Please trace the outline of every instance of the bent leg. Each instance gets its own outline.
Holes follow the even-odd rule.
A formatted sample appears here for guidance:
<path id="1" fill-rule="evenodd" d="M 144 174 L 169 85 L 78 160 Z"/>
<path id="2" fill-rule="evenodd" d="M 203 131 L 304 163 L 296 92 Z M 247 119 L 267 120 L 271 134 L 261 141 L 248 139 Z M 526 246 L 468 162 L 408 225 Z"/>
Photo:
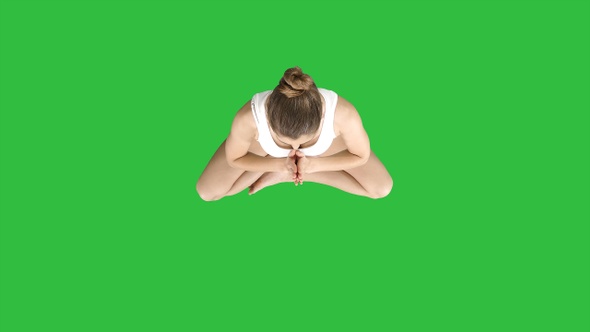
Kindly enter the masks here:
<path id="1" fill-rule="evenodd" d="M 349 174 L 365 189 L 368 194 L 367 196 L 371 198 L 383 198 L 389 194 L 393 186 L 393 179 L 383 164 L 377 157 L 372 150 L 368 162 L 361 166 L 352 169 L 344 170 Z"/>
<path id="2" fill-rule="evenodd" d="M 196 189 L 201 198 L 206 201 L 210 201 L 217 200 L 225 196 L 236 194 L 249 186 L 260 177 L 262 173 L 247 172 L 243 170 L 232 168 L 227 162 L 225 151 L 225 139 L 207 165 L 197 182 Z"/>
<path id="3" fill-rule="evenodd" d="M 303 180 L 328 185 L 356 195 L 364 196 L 372 198 L 383 198 L 389 194 L 393 185 L 393 180 L 385 167 L 372 150 L 368 161 L 363 165 L 355 168 L 342 171 L 322 172 L 313 173 L 305 175 Z"/>
<path id="4" fill-rule="evenodd" d="M 254 193 L 268 186 L 285 182 L 293 182 L 286 174 L 251 172 L 232 168 L 227 162 L 225 155 L 225 140 L 214 155 L 199 178 L 196 188 L 201 198 L 207 201 L 217 200 L 225 196 L 237 194 L 246 188 L 250 187 L 250 193 Z M 328 185 L 353 194 L 373 198 L 381 198 L 387 196 L 392 189 L 393 181 L 385 167 L 372 151 L 369 160 L 363 165 L 356 168 L 341 171 L 321 172 L 306 174 L 303 182 L 313 182 Z"/>
<path id="5" fill-rule="evenodd" d="M 329 171 L 325 172 L 319 172 L 307 174 L 303 177 L 303 182 L 312 182 L 326 185 L 331 186 L 336 188 L 356 195 L 363 196 L 368 196 L 370 195 L 365 189 L 355 178 L 345 171 Z"/>
<path id="6" fill-rule="evenodd" d="M 304 182 L 313 182 L 331 186 L 356 195 L 374 198 L 381 198 L 387 196 L 391 190 L 393 185 L 393 180 L 383 165 L 372 151 L 368 162 L 359 167 L 343 171 L 332 171 L 311 173 L 304 176 Z M 252 184 L 250 193 L 255 193 L 266 187 L 280 183 L 287 182 L 293 183 L 293 180 L 286 175 L 275 173 L 266 173 Z"/>
<path id="7" fill-rule="evenodd" d="M 259 179 L 262 175 L 267 173 L 245 171 L 236 181 L 230 190 L 227 192 L 225 196 L 229 196 L 234 195 L 240 192 L 249 187 Z"/>

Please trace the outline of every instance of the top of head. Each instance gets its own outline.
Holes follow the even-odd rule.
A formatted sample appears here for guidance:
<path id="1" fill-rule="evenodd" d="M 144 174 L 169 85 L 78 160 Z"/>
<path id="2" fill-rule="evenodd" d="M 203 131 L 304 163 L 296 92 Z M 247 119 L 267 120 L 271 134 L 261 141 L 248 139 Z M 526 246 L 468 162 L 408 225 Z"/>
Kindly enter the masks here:
<path id="1" fill-rule="evenodd" d="M 291 98 L 296 97 L 302 95 L 306 91 L 308 91 L 314 87 L 314 82 L 312 78 L 308 75 L 303 73 L 300 67 L 296 66 L 297 67 L 290 68 L 285 71 L 284 75 L 281 79 L 277 88 L 278 91 L 286 96 L 286 97 Z"/>
<path id="2" fill-rule="evenodd" d="M 266 111 L 269 124 L 273 131 L 285 137 L 296 139 L 302 136 L 316 133 L 322 118 L 322 102 L 321 95 L 312 78 L 308 75 L 303 73 L 300 67 L 294 67 L 286 70 L 278 85 L 270 95 L 267 101 L 267 107 Z"/>

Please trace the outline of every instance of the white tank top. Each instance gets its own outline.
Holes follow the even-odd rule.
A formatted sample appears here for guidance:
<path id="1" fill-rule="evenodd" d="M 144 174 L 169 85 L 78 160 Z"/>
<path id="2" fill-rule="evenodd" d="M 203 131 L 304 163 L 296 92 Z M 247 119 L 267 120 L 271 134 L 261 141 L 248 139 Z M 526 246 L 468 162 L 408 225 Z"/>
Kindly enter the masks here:
<path id="1" fill-rule="evenodd" d="M 273 90 L 268 90 L 254 95 L 251 102 L 251 106 L 258 131 L 258 141 L 264 150 L 270 155 L 277 158 L 282 158 L 287 157 L 291 149 L 286 149 L 278 146 L 271 135 L 267 120 L 265 105 L 267 99 Z M 317 88 L 326 101 L 324 118 L 319 137 L 316 143 L 309 147 L 298 149 L 307 156 L 317 156 L 327 151 L 335 137 L 334 126 L 334 116 L 338 95 L 333 91 L 321 88 Z"/>

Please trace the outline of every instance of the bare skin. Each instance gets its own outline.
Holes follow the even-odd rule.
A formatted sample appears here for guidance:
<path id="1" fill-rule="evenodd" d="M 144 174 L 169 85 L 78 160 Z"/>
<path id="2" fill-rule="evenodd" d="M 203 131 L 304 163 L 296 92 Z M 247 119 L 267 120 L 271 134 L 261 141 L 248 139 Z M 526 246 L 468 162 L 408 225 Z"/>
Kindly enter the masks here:
<path id="1" fill-rule="evenodd" d="M 282 137 L 271 130 L 272 137 L 278 146 L 292 149 L 290 157 L 284 158 L 274 158 L 266 154 L 257 140 L 258 133 L 249 101 L 238 111 L 233 121 L 230 135 L 221 145 L 211 159 L 197 182 L 196 189 L 203 200 L 212 201 L 236 194 L 249 187 L 249 194 L 253 194 L 268 186 L 286 182 L 301 184 L 305 182 L 315 182 L 331 186 L 353 194 L 373 198 L 381 198 L 388 195 L 393 185 L 393 180 L 382 163 L 370 149 L 369 140 L 357 111 L 352 104 L 339 96 L 335 111 L 334 126 L 336 137 L 327 151 L 319 156 L 313 157 L 305 156 L 298 149 L 313 145 L 319 137 L 319 132 L 296 139 Z"/>
<path id="2" fill-rule="evenodd" d="M 266 187 L 274 185 L 280 183 L 292 183 L 294 179 L 287 174 L 284 173 L 270 172 L 265 173 L 249 187 L 249 194 L 253 194 L 257 192 Z"/>

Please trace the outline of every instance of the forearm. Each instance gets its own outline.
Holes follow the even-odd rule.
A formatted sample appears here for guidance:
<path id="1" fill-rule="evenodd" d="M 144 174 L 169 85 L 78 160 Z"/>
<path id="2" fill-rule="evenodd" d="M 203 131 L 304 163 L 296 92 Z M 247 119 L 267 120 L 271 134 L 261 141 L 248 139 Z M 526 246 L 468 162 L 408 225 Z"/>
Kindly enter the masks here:
<path id="1" fill-rule="evenodd" d="M 364 158 L 351 153 L 347 149 L 341 152 L 327 157 L 311 157 L 310 172 L 311 173 L 327 171 L 337 171 L 355 168 L 363 165 L 367 162 L 368 158 Z"/>
<path id="2" fill-rule="evenodd" d="M 249 152 L 245 155 L 235 160 L 230 162 L 228 161 L 231 167 L 247 171 L 254 172 L 279 172 L 283 170 L 284 166 L 284 160 L 271 157 L 263 157 Z"/>

